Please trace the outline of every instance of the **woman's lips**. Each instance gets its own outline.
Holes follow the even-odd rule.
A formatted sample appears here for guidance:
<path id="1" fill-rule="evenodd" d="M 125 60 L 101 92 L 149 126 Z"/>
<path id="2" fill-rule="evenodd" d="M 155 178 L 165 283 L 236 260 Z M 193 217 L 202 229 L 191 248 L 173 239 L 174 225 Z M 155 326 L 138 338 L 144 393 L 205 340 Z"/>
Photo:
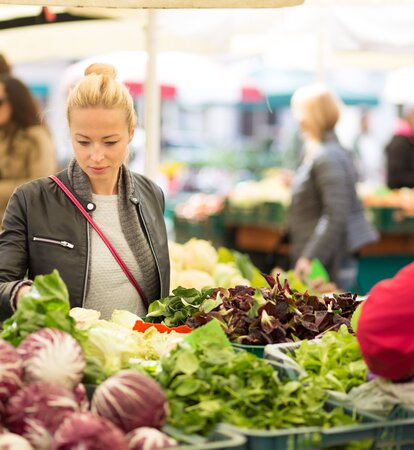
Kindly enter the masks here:
<path id="1" fill-rule="evenodd" d="M 90 170 L 94 173 L 99 174 L 104 172 L 107 168 L 108 167 L 94 167 L 90 166 Z"/>

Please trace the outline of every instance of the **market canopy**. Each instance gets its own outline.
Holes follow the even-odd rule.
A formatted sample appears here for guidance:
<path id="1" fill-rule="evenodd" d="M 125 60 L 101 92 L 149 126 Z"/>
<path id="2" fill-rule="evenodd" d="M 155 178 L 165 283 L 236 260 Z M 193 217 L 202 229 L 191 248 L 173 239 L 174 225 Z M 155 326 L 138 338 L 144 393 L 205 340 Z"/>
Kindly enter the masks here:
<path id="1" fill-rule="evenodd" d="M 160 88 L 161 98 L 165 100 L 175 100 L 186 106 L 203 106 L 215 104 L 226 105 L 236 105 L 240 103 L 254 103 L 263 102 L 263 97 L 255 83 L 246 76 L 226 69 L 226 66 L 204 56 L 179 52 L 159 52 L 157 56 L 157 81 Z M 138 52 L 125 51 L 121 52 L 103 54 L 83 59 L 67 67 L 61 79 L 61 91 L 66 91 L 82 78 L 85 70 L 89 65 L 96 62 L 110 64 L 116 68 L 118 80 L 126 84 L 134 97 L 142 96 L 147 72 L 146 68 L 148 56 L 146 52 Z"/>
<path id="2" fill-rule="evenodd" d="M 223 8 L 275 8 L 299 5 L 304 3 L 304 0 L 212 0 L 50 0 L 46 3 L 50 6 L 97 7 L 132 8 Z M 22 0 L 18 1 L 10 0 L 2 0 L 0 3 L 7 4 L 16 4 L 37 5 L 44 6 L 44 0 Z"/>

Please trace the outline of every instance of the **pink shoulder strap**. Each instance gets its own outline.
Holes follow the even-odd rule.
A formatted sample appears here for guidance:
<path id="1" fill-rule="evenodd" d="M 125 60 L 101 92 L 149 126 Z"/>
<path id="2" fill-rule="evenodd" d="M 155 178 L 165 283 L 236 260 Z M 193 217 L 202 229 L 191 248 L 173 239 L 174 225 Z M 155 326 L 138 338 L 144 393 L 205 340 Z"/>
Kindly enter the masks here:
<path id="1" fill-rule="evenodd" d="M 147 309 L 148 309 L 148 302 L 144 293 L 141 287 L 132 275 L 129 270 L 108 239 L 89 214 L 85 210 L 82 205 L 71 192 L 62 181 L 58 179 L 55 175 L 50 175 L 49 178 L 53 180 L 63 191 L 67 196 L 74 204 L 98 234 L 107 246 L 117 262 L 120 266 L 131 283 L 135 288 L 139 294 Z"/>

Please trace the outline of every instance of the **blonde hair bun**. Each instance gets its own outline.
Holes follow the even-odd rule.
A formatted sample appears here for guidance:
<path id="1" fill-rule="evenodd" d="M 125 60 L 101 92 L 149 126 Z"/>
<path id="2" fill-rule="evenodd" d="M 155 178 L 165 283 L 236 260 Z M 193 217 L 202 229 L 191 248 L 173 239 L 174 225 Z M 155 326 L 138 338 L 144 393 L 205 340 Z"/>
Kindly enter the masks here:
<path id="1" fill-rule="evenodd" d="M 115 67 L 109 64 L 97 63 L 93 63 L 86 68 L 84 73 L 85 75 L 86 76 L 94 74 L 95 75 L 100 75 L 107 76 L 112 79 L 115 79 L 117 74 Z"/>

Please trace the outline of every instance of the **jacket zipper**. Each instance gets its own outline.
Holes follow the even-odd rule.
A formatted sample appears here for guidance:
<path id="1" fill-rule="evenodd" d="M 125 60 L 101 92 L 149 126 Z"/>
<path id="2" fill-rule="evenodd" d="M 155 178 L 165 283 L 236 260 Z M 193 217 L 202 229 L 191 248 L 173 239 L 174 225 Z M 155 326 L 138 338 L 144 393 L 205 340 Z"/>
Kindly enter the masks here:
<path id="1" fill-rule="evenodd" d="M 142 212 L 140 203 L 137 204 L 140 216 L 144 225 L 145 230 L 148 237 L 149 242 L 152 253 L 153 253 L 157 268 L 160 282 L 160 296 L 163 291 L 163 281 L 161 275 L 160 268 L 157 256 L 155 251 L 153 245 L 150 234 L 149 234 L 147 226 L 144 218 Z"/>
<path id="2" fill-rule="evenodd" d="M 32 240 L 35 241 L 43 242 L 48 243 L 60 245 L 60 246 L 72 249 L 74 248 L 74 244 L 71 243 L 64 240 L 61 241 L 47 238 L 33 237 Z"/>
<path id="3" fill-rule="evenodd" d="M 83 293 L 82 300 L 82 307 L 84 307 L 86 295 L 88 278 L 89 267 L 90 251 L 90 228 L 88 223 L 86 220 L 86 225 L 87 231 L 86 229 L 87 235 L 87 257 L 85 270 L 84 281 Z"/>

